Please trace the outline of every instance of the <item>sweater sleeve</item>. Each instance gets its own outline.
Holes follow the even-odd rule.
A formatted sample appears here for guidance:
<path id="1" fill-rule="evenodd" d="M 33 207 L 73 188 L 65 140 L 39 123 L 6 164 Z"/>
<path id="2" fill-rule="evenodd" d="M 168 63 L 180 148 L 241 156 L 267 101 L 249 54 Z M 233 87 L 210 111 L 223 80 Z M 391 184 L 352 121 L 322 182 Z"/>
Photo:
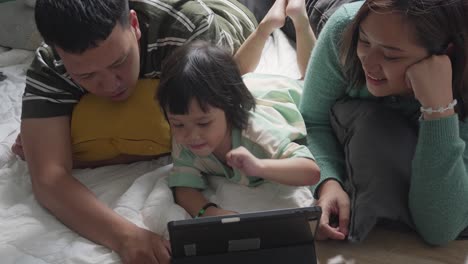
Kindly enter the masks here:
<path id="1" fill-rule="evenodd" d="M 311 188 L 315 198 L 318 198 L 316 191 L 321 184 L 330 179 L 334 179 L 341 182 L 345 174 L 343 150 L 336 138 L 332 129 L 330 122 L 329 112 L 335 102 L 346 94 L 346 83 L 339 57 L 339 45 L 343 31 L 352 18 L 348 13 L 348 10 L 343 6 L 332 15 L 324 27 L 318 39 L 311 56 L 306 74 L 303 93 L 300 105 L 300 110 L 305 122 L 307 130 L 307 142 L 309 148 L 321 169 L 321 179 L 319 183 Z"/>
<path id="2" fill-rule="evenodd" d="M 412 216 L 417 229 L 424 239 L 429 243 L 437 245 L 443 245 L 456 238 L 462 230 L 468 226 L 468 175 L 467 171 L 468 155 L 466 148 L 466 143 L 468 139 L 468 125 L 463 122 L 459 122 L 456 114 L 449 117 L 435 120 L 421 121 L 417 146 L 413 163 L 411 183 L 409 198 L 409 205 Z"/>

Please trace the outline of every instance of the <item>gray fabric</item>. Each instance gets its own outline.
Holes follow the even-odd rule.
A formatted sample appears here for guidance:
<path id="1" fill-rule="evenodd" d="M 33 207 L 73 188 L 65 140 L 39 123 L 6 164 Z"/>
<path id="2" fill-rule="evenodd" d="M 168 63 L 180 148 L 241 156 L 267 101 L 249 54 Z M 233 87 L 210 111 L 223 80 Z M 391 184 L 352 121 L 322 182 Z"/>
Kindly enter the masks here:
<path id="1" fill-rule="evenodd" d="M 239 0 L 237 1 L 245 6 L 253 13 L 259 23 L 262 20 L 269 10 L 273 4 L 275 0 Z"/>
<path id="2" fill-rule="evenodd" d="M 409 121 L 393 110 L 383 106 L 377 101 L 373 101 L 345 99 L 338 102 L 334 105 L 330 114 L 332 126 L 339 141 L 343 145 L 344 149 L 347 177 L 343 184 L 351 199 L 351 214 L 348 240 L 357 241 L 362 241 L 368 234 L 377 222 L 396 223 L 402 223 L 409 227 L 414 226 L 409 212 L 408 203 L 409 184 L 411 173 L 411 164 L 417 141 L 417 124 Z"/>
<path id="3" fill-rule="evenodd" d="M 36 28 L 34 18 L 34 8 L 35 0 L 13 0 L 15 1 L 0 2 L 0 46 L 1 46 L 19 49 L 34 50 L 38 47 L 42 40 L 40 35 Z"/>

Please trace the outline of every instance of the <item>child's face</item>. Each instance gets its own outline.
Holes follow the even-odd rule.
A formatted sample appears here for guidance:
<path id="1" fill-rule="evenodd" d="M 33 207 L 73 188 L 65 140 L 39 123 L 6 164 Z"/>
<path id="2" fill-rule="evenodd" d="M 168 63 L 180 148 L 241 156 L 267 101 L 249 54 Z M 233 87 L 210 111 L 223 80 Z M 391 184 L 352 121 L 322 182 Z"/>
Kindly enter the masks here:
<path id="1" fill-rule="evenodd" d="M 224 156 L 230 148 L 231 142 L 226 119 L 224 111 L 218 108 L 207 106 L 206 112 L 203 111 L 196 100 L 193 98 L 189 106 L 189 113 L 184 115 L 177 115 L 167 112 L 167 116 L 171 127 L 172 134 L 177 143 L 183 145 L 195 154 L 199 156 L 207 156 L 214 152 L 217 157 L 224 159 Z"/>
<path id="2" fill-rule="evenodd" d="M 357 54 L 362 64 L 363 69 L 366 75 L 366 81 L 368 89 L 374 96 L 382 96 L 411 94 L 412 90 L 406 85 L 406 72 L 409 67 L 428 56 L 428 52 L 421 46 L 417 43 L 414 30 L 408 22 L 404 20 L 403 14 L 398 13 L 394 13 L 384 10 L 380 13 L 371 11 L 368 16 L 364 19 L 360 25 L 359 39 L 357 49 Z"/>

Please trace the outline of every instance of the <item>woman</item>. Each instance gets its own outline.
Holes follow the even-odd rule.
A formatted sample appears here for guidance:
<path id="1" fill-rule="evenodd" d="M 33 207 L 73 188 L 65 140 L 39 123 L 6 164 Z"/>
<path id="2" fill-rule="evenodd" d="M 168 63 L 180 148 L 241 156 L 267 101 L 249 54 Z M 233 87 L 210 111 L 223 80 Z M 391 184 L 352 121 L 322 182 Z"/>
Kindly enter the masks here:
<path id="1" fill-rule="evenodd" d="M 465 146 L 468 139 L 468 126 L 465 122 L 468 108 L 467 37 L 466 5 L 463 0 L 368 0 L 345 5 L 335 12 L 325 26 L 314 49 L 306 75 L 301 107 L 308 131 L 308 144 L 321 169 L 322 180 L 313 190 L 323 211 L 318 238 L 346 239 L 349 223 L 355 221 L 371 228 L 379 218 L 399 220 L 416 229 L 426 242 L 436 245 L 445 244 L 456 238 L 468 224 L 468 174 L 466 170 L 468 156 L 465 152 Z M 393 218 L 383 212 L 378 212 L 371 217 L 356 218 L 355 208 L 359 208 L 359 194 L 367 188 L 377 188 L 383 192 L 369 196 L 372 200 L 393 203 L 404 196 L 400 212 L 407 210 L 409 214 L 401 213 Z M 383 174 L 405 162 L 386 159 L 382 163 L 381 154 L 392 150 L 382 148 L 377 144 L 389 142 L 394 147 L 410 154 L 407 173 L 397 173 L 389 176 L 390 180 L 380 182 Z M 415 126 L 414 148 L 405 141 L 388 141 L 394 127 L 406 123 Z M 361 140 L 359 148 L 371 148 L 367 152 L 359 150 L 352 156 L 357 146 L 350 143 L 357 134 L 364 134 L 379 139 L 367 144 Z M 356 182 L 365 177 L 365 183 L 356 188 Z M 353 128 L 356 134 L 348 135 L 351 126 L 359 126 Z M 354 229 L 359 223 L 353 223 L 349 228 Z M 396 121 L 399 117 L 403 117 L 404 122 Z M 364 237 L 369 230 L 360 233 Z M 395 181 L 400 185 L 394 189 Z M 331 222 L 337 218 L 336 226 Z M 401 152 L 390 157 L 398 156 Z"/>

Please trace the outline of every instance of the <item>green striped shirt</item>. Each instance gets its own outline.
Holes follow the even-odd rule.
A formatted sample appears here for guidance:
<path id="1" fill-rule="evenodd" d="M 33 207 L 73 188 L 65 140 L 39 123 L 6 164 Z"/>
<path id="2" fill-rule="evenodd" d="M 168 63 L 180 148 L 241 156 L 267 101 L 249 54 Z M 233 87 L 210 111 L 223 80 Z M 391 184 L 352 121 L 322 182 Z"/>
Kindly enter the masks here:
<path id="1" fill-rule="evenodd" d="M 162 60 L 171 53 L 173 49 L 195 39 L 209 40 L 234 52 L 239 48 L 241 44 L 256 27 L 256 21 L 253 15 L 243 6 L 235 0 L 129 0 L 130 8 L 137 12 L 142 33 L 142 37 L 140 41 L 140 55 L 141 59 L 140 72 L 140 78 L 159 78 Z M 23 97 L 22 118 L 35 118 L 71 115 L 75 105 L 87 91 L 74 82 L 66 71 L 60 58 L 50 46 L 43 44 L 37 49 L 35 58 L 27 72 L 25 91 Z"/>
<path id="2" fill-rule="evenodd" d="M 299 102 L 303 86 L 297 81 L 281 76 L 257 74 L 249 74 L 244 76 L 244 81 L 256 99 L 256 109 L 250 112 L 249 120 L 246 128 L 242 130 L 233 127 L 231 134 L 232 149 L 243 146 L 259 159 L 283 159 L 300 157 L 314 159 L 313 155 L 305 145 L 298 144 L 294 141 L 306 138 L 306 127 L 297 106 Z M 255 175 L 245 175 L 240 170 L 231 168 L 218 160 L 214 154 L 204 157 L 198 156 L 182 145 L 172 141 L 172 156 L 174 164 L 168 179 L 170 187 L 187 187 L 201 189 L 205 189 L 207 185 L 207 176 L 217 176 L 224 177 L 230 181 L 243 185 L 254 187 L 259 185 L 265 181 Z"/>

